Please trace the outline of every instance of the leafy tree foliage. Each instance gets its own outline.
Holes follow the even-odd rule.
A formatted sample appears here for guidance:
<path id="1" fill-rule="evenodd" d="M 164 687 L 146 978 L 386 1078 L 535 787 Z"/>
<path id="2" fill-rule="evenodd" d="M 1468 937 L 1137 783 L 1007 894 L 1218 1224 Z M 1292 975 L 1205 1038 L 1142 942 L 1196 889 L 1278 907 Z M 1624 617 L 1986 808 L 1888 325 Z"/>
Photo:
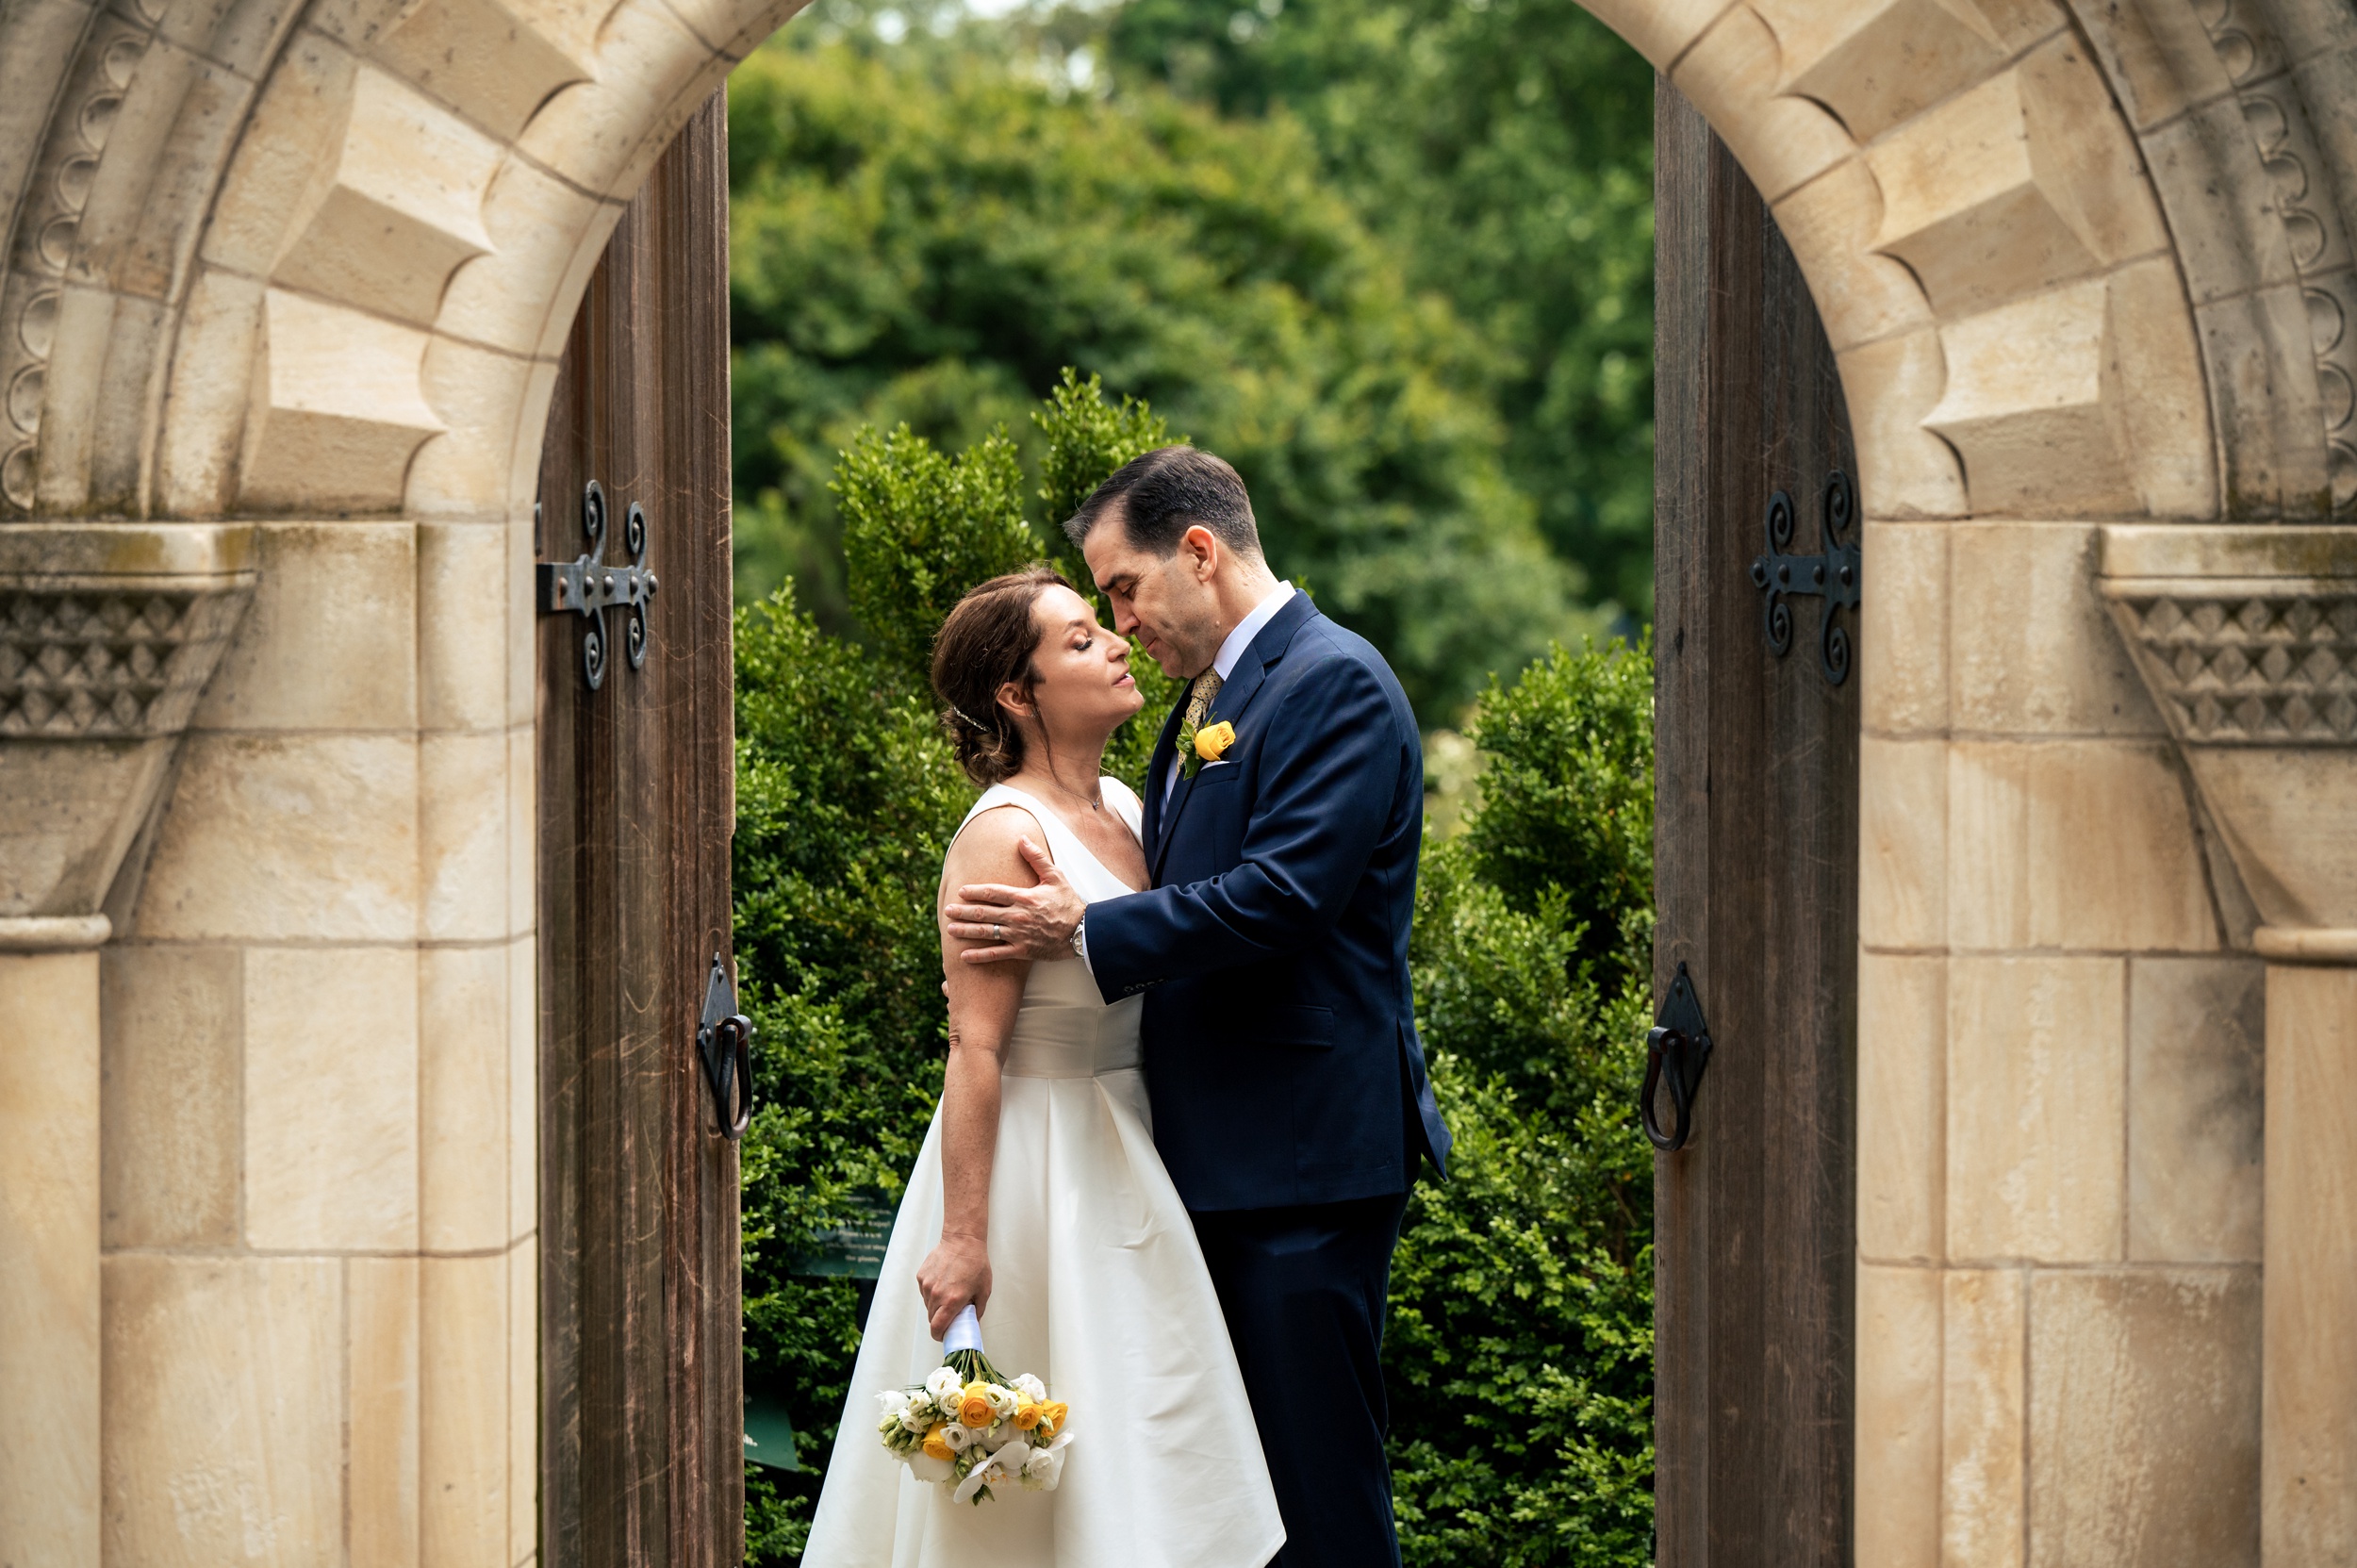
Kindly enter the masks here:
<path id="1" fill-rule="evenodd" d="M 1418 1187 L 1394 1270 L 1385 1370 L 1393 1395 L 1394 1482 L 1408 1561 L 1418 1566 L 1571 1564 L 1636 1568 L 1650 1560 L 1650 1158 L 1628 1113 L 1640 1063 L 1649 882 L 1624 850 L 1627 815 L 1650 796 L 1650 662 L 1643 650 L 1553 656 L 1485 696 L 1474 729 L 1499 785 L 1459 839 L 1428 842 L 1411 955 L 1436 1086 L 1459 1141 L 1452 1181 Z M 851 602 L 905 623 L 859 642 L 828 633 L 784 591 L 738 614 L 736 925 L 745 998 L 759 1029 L 760 1107 L 744 1143 L 746 1338 L 750 1377 L 785 1395 L 806 1473 L 748 1472 L 750 1562 L 780 1565 L 799 1559 L 857 1346 L 853 1285 L 795 1276 L 794 1256 L 854 1215 L 864 1188 L 898 1198 L 940 1091 L 946 1026 L 932 912 L 941 854 L 971 798 L 915 676 L 939 606 L 1013 558 L 1047 551 L 1035 513 L 1007 510 L 1001 436 L 946 457 L 918 435 L 859 435 L 841 467 Z M 1047 517 L 1164 432 L 1146 406 L 1108 404 L 1096 385 L 1066 377 L 1034 421 Z M 1122 737 L 1114 769 L 1140 783 L 1156 719 L 1177 693 L 1163 682 Z M 1516 851 L 1523 834 L 1542 845 L 1599 847 L 1551 862 Z M 1614 933 L 1591 952 L 1589 929 Z"/>
<path id="2" fill-rule="evenodd" d="M 1491 343 L 1499 369 L 1491 397 L 1508 432 L 1508 475 L 1537 504 L 1550 544 L 1591 572 L 1591 592 L 1649 618 L 1651 595 L 1652 68 L 1573 0 L 1130 0 L 1105 13 L 1104 41 L 1118 80 L 1158 81 L 1233 116 L 1289 115 L 1307 128 L 1331 178 L 1405 265 L 1412 288 L 1443 295 Z"/>
<path id="3" fill-rule="evenodd" d="M 1492 669 L 1514 668 L 1574 625 L 1575 573 L 1548 551 L 1503 460 L 1508 434 L 1489 403 L 1496 350 L 1437 296 L 1414 292 L 1393 256 L 1328 180 L 1312 140 L 1289 117 L 1230 122 L 1158 88 L 1141 87 L 1113 102 L 1053 91 L 981 56 L 862 47 L 791 29 L 738 70 L 731 84 L 733 271 L 740 581 L 756 590 L 790 569 L 804 602 L 832 633 L 875 635 L 875 620 L 838 577 L 837 532 L 849 520 L 827 485 L 832 454 L 862 425 L 908 428 L 941 449 L 970 448 L 1002 424 L 1013 446 L 973 475 L 976 498 L 1003 490 L 1010 461 L 1063 497 L 1069 482 L 1044 470 L 1045 436 L 1022 415 L 1068 365 L 1142 400 L 1244 473 L 1274 568 L 1310 582 L 1322 606 L 1385 648 L 1427 724 L 1450 721 Z"/>

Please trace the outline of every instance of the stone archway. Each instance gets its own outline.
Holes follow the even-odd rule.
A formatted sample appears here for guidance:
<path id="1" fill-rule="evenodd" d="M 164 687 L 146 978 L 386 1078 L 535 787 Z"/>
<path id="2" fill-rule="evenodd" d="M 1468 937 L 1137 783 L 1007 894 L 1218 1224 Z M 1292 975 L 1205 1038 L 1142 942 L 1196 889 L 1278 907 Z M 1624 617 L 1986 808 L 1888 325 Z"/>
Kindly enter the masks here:
<path id="1" fill-rule="evenodd" d="M 792 4 L 629 0 L 606 9 L 538 0 L 30 0 L 0 18 L 0 184 L 13 215 L 0 308 L 0 553 L 20 657 L 71 671 L 12 685 L 0 770 L 15 804 L 0 922 L 3 1276 L 40 1332 L 0 1355 L 0 1546 L 38 1561 L 313 1560 L 366 1539 L 398 1559 L 530 1554 L 530 503 L 557 349 L 609 229 L 671 133 Z M 2260 819 L 2211 755 L 2284 745 L 2348 799 L 2347 675 L 2266 672 L 2262 645 L 2347 661 L 2357 385 L 2357 25 L 2326 0 L 1598 0 L 1596 9 L 1701 107 L 1761 188 L 1806 272 L 1844 372 L 1876 576 L 1863 632 L 1859 1556 L 1875 1563 L 2013 1562 L 2027 1547 L 2161 1561 L 2140 1497 L 2167 1494 L 2192 1464 L 2258 1494 L 2259 1224 L 2252 945 L 2346 962 L 2357 947 L 2357 864 L 2306 860 L 2316 832 Z M 2269 980 L 2271 1053 L 2349 1029 L 2348 969 L 2281 966 Z M 2125 1372 L 2139 1435 L 2088 1430 L 2047 1373 L 2107 1357 Z M 2194 1452 L 2168 1425 L 2199 1399 L 2166 1374 L 2187 1360 L 2213 1370 L 2241 1443 Z M 369 1025 L 369 1052 L 323 1053 L 307 1009 L 323 989 Z M 2270 1490 L 2295 1452 L 2349 1464 L 2357 1435 L 2324 1427 L 2268 1439 Z M 2271 1501 L 2270 1546 L 2356 1538 Z M 37 1043 L 104 1035 L 107 1080 L 43 1054 Z M 290 1082 L 337 1105 L 332 1132 L 285 1099 Z M 2106 619 L 2116 603 L 2153 692 Z"/>

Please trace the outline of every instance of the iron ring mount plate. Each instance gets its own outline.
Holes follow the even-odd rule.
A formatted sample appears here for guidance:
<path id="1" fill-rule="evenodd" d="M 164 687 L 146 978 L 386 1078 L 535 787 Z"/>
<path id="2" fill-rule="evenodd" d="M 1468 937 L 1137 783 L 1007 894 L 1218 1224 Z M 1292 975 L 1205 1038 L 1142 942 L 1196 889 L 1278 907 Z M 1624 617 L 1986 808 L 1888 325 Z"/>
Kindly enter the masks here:
<path id="1" fill-rule="evenodd" d="M 1692 1131 L 1694 1099 L 1713 1046 L 1691 978 L 1682 961 L 1647 1039 L 1647 1066 L 1640 1099 L 1640 1122 L 1651 1144 L 1662 1152 L 1674 1152 L 1685 1146 Z M 1676 1119 L 1665 1130 L 1655 1114 L 1658 1093 L 1666 1083 Z"/>
<path id="2" fill-rule="evenodd" d="M 718 1131 L 732 1141 L 740 1137 L 749 1125 L 753 1104 L 750 1043 L 754 1032 L 750 1020 L 737 1011 L 736 992 L 721 954 L 715 952 L 696 1036 L 699 1060 L 713 1096 Z"/>
<path id="3" fill-rule="evenodd" d="M 626 508 L 622 543 L 632 560 L 628 566 L 605 562 L 609 506 L 602 483 L 593 479 L 585 485 L 582 501 L 582 524 L 591 548 L 570 562 L 536 562 L 536 596 L 541 613 L 574 613 L 585 619 L 583 651 L 584 674 L 590 690 L 600 689 L 610 662 L 605 610 L 619 607 L 627 612 L 624 634 L 626 658 L 634 670 L 643 668 L 649 647 L 648 608 L 659 586 L 655 573 L 645 565 L 649 522 L 645 509 L 635 502 Z"/>

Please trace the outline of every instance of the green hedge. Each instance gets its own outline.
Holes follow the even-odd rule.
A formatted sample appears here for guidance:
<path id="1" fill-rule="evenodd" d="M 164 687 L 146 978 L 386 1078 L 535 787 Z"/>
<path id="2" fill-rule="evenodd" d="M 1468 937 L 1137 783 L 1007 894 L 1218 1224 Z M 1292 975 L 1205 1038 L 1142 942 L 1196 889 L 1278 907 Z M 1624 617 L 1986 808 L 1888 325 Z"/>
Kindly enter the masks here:
<path id="1" fill-rule="evenodd" d="M 1650 1560 L 1651 1163 L 1628 1114 L 1640 1068 L 1650 914 L 1651 678 L 1648 652 L 1617 648 L 1542 659 L 1510 685 L 1493 683 L 1470 733 L 1488 759 L 1485 798 L 1460 838 L 1427 843 L 1412 962 L 1437 1091 L 1459 1142 L 1453 1180 L 1418 1188 L 1395 1266 L 1386 1363 L 1393 1395 L 1394 1486 L 1410 1564 L 1640 1564 Z M 737 620 L 737 937 L 747 1004 L 757 1024 L 761 1107 L 745 1140 L 745 1331 L 750 1378 L 784 1393 L 803 1472 L 748 1471 L 749 1562 L 793 1563 L 804 1540 L 857 1345 L 851 1281 L 793 1278 L 789 1260 L 821 1234 L 858 1218 L 864 1190 L 898 1198 L 940 1090 L 946 1023 L 931 912 L 941 855 L 971 798 L 915 677 L 937 615 L 978 576 L 1051 551 L 1033 516 L 1057 517 L 1102 473 L 1162 437 L 1150 414 L 1069 379 L 1039 416 L 1046 510 L 1033 514 L 989 450 L 948 460 L 908 433 L 863 435 L 838 469 L 853 601 L 871 614 L 867 648 L 823 634 L 784 591 Z M 1170 686 L 1140 660 L 1149 716 L 1128 727 L 1108 765 L 1138 783 Z"/>

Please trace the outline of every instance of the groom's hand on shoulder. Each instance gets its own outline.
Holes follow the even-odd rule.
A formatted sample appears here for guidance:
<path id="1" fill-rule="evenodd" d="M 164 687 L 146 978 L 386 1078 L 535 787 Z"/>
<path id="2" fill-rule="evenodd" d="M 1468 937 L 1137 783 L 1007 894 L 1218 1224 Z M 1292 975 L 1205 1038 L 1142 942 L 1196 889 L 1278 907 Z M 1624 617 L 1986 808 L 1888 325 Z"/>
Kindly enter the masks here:
<path id="1" fill-rule="evenodd" d="M 948 933 L 959 941 L 988 944 L 964 949 L 960 957 L 968 964 L 985 964 L 1022 959 L 1047 961 L 1072 958 L 1071 937 L 1087 905 L 1047 852 L 1027 836 L 1017 841 L 1017 850 L 1041 881 L 1030 888 L 993 883 L 964 884 L 944 911 Z"/>

